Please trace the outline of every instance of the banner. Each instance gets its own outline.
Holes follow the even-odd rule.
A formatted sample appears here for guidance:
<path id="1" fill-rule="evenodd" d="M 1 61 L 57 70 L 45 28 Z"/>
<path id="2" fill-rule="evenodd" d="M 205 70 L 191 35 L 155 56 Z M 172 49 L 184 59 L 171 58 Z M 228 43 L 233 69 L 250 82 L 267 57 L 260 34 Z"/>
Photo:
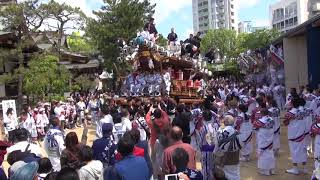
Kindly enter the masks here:
<path id="1" fill-rule="evenodd" d="M 14 118 L 18 118 L 17 117 L 16 107 L 15 100 L 3 100 L 2 103 L 3 119 L 5 118 L 7 110 L 9 109 L 7 108 L 12 108 L 13 110 L 13 114 Z"/>

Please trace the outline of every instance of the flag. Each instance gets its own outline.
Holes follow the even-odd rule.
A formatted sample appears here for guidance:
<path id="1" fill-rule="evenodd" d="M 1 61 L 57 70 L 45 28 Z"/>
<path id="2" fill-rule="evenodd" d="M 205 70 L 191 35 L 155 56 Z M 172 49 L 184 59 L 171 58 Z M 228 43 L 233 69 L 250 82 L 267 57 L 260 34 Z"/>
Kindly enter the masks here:
<path id="1" fill-rule="evenodd" d="M 276 51 L 277 51 L 277 48 L 272 45 L 270 45 L 270 49 L 271 61 L 272 61 L 278 65 L 280 65 L 284 64 L 284 59 L 280 56 L 278 55 Z"/>

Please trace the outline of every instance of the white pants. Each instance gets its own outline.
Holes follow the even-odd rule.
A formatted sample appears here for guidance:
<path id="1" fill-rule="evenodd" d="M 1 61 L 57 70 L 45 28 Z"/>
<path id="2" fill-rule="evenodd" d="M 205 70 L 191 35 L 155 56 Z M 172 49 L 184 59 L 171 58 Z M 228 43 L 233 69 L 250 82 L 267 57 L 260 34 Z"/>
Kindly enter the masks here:
<path id="1" fill-rule="evenodd" d="M 274 134 L 273 145 L 273 149 L 280 149 L 280 134 Z"/>
<path id="2" fill-rule="evenodd" d="M 260 150 L 260 152 L 258 152 L 258 168 L 262 170 L 268 170 L 275 169 L 275 162 L 274 153 L 272 149 L 268 149 L 266 150 Z"/>
<path id="3" fill-rule="evenodd" d="M 304 140 L 300 142 L 296 142 L 292 141 L 289 140 L 289 147 L 292 160 L 292 163 L 300 163 L 307 162 L 307 152 Z"/>
<path id="4" fill-rule="evenodd" d="M 237 165 L 225 165 L 223 168 L 223 170 L 225 174 L 226 179 L 231 180 L 240 180 L 240 166 L 239 164 Z"/>

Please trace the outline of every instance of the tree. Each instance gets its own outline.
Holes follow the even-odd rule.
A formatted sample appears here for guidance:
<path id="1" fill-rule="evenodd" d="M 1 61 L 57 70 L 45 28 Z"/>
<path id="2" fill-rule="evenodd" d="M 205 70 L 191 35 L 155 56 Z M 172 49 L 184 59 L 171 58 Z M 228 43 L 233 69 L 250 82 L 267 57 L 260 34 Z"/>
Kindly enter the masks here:
<path id="1" fill-rule="evenodd" d="M 87 25 L 86 32 L 98 49 L 103 55 L 105 59 L 105 64 L 107 68 L 113 68 L 114 64 L 118 66 L 121 64 L 122 67 L 127 65 L 116 61 L 116 59 L 119 55 L 119 50 L 117 46 L 117 40 L 120 38 L 124 39 L 127 42 L 135 37 L 138 30 L 143 28 L 144 24 L 154 13 L 155 4 L 153 5 L 150 4 L 149 0 L 104 0 L 104 5 L 100 11 L 93 12 L 97 18 L 89 20 Z M 125 68 L 117 68 L 120 70 Z"/>
<path id="2" fill-rule="evenodd" d="M 54 1 L 55 0 L 50 0 L 47 4 L 43 4 L 38 8 L 41 10 L 46 12 L 49 20 L 53 20 L 55 23 L 51 21 L 46 21 L 45 24 L 50 28 L 54 28 L 52 29 L 57 30 L 58 34 L 57 50 L 60 51 L 61 43 L 64 34 L 66 30 L 71 29 L 81 29 L 85 25 L 86 19 L 86 15 L 81 11 L 79 7 L 72 7 L 68 5 L 65 3 L 60 4 Z M 55 25 L 53 24 L 58 23 Z"/>
<path id="3" fill-rule="evenodd" d="M 68 83 L 71 78 L 70 72 L 62 65 L 57 65 L 59 58 L 53 55 L 47 54 L 42 54 L 34 56 L 28 64 L 29 68 L 24 70 L 24 74 L 23 85 L 24 90 L 27 95 L 33 95 L 37 97 L 44 97 L 49 95 L 61 95 L 69 89 Z"/>
<path id="4" fill-rule="evenodd" d="M 92 53 L 94 52 L 94 48 L 91 42 L 86 38 L 80 35 L 80 32 L 73 32 L 69 37 L 68 35 L 67 42 L 71 51 L 76 52 L 78 52 L 87 54 Z"/>
<path id="5" fill-rule="evenodd" d="M 87 75 L 81 75 L 77 77 L 73 80 L 75 80 L 74 85 L 75 85 L 80 88 L 77 89 L 85 92 L 91 89 L 95 88 L 95 81 L 91 80 Z"/>
<path id="6" fill-rule="evenodd" d="M 47 17 L 47 13 L 38 7 L 40 6 L 39 0 L 29 0 L 23 2 L 10 4 L 4 8 L 1 9 L 0 14 L 1 19 L 0 20 L 6 31 L 8 31 L 15 32 L 18 36 L 20 38 L 29 34 L 29 32 L 36 31 L 42 26 L 44 21 Z"/>
<path id="7" fill-rule="evenodd" d="M 157 41 L 157 44 L 160 46 L 166 47 L 168 44 L 168 40 L 161 34 L 159 34 L 159 37 Z"/>
<path id="8" fill-rule="evenodd" d="M 251 49 L 253 50 L 259 48 L 263 48 L 271 44 L 273 40 L 274 40 L 280 36 L 281 34 L 278 30 L 274 29 L 262 29 L 264 30 L 259 30 L 255 32 L 251 33 L 247 35 L 241 45 L 247 49 Z"/>
<path id="9" fill-rule="evenodd" d="M 209 30 L 203 38 L 201 42 L 201 51 L 203 52 L 207 52 L 211 49 L 219 49 L 220 55 L 222 57 L 226 56 L 228 58 L 233 58 L 237 57 L 238 53 L 237 39 L 237 35 L 235 31 L 226 29 L 216 29 L 212 30 Z"/>

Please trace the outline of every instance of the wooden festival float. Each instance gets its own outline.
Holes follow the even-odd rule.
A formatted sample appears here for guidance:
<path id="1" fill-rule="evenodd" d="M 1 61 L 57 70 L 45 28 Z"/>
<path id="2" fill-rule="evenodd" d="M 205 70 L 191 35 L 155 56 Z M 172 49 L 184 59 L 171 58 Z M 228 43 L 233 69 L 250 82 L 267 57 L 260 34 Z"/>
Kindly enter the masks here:
<path id="1" fill-rule="evenodd" d="M 182 58 L 175 56 L 168 56 L 167 52 L 162 52 L 144 45 L 139 47 L 137 54 L 128 62 L 134 67 L 134 72 L 140 72 L 140 73 L 153 71 L 161 74 L 162 76 L 165 72 L 169 72 L 171 76 L 171 80 L 170 97 L 175 98 L 179 98 L 181 103 L 191 104 L 197 102 L 202 102 L 203 98 L 198 92 L 199 88 L 201 87 L 201 83 L 200 79 L 206 79 L 207 74 L 205 73 L 209 70 L 200 69 L 202 62 L 198 62 L 197 60 L 193 60 L 189 57 Z M 165 94 L 164 92 L 165 87 L 163 81 L 161 88 L 161 95 Z M 150 68 L 150 63 L 153 65 Z M 191 75 L 193 78 L 189 79 Z"/>

